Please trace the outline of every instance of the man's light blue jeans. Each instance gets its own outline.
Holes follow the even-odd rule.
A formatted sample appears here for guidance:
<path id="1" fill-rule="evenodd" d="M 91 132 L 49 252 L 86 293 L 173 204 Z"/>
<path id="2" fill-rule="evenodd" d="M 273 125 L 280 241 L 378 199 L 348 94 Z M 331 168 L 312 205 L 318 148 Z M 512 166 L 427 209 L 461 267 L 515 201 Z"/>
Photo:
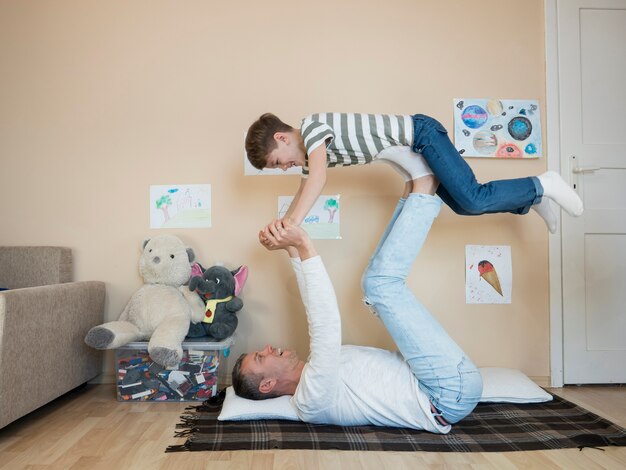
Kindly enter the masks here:
<path id="1" fill-rule="evenodd" d="M 440 211 L 441 201 L 438 197 L 422 194 L 412 194 L 405 200 L 401 199 L 385 232 L 369 263 L 363 278 L 364 301 L 373 309 L 383 322 L 418 381 L 419 385 L 446 421 L 451 424 L 458 422 L 472 411 L 480 399 L 482 388 L 482 380 L 478 369 L 429 312 L 415 297 L 406 284 L 405 280 L 417 255 L 420 251 L 432 224 Z"/>
<path id="2" fill-rule="evenodd" d="M 477 215 L 487 213 L 509 212 L 516 214 L 526 214 L 531 206 L 540 202 L 543 195 L 543 188 L 537 177 L 529 177 L 494 181 L 483 184 L 478 183 L 473 172 L 467 163 L 460 155 L 448 137 L 446 129 L 436 120 L 426 115 L 417 114 L 413 117 L 413 151 L 422 154 L 440 183 L 437 193 L 446 204 L 456 213 L 462 215 Z"/>

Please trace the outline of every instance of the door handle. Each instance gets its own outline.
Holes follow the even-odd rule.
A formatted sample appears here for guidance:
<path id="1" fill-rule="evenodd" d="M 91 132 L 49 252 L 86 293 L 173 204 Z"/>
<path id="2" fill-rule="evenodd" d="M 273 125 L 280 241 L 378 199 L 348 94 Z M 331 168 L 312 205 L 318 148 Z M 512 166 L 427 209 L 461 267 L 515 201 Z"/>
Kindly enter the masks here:
<path id="1" fill-rule="evenodd" d="M 581 174 L 594 172 L 603 169 L 600 167 L 576 167 L 572 169 L 572 172 L 576 174 Z"/>

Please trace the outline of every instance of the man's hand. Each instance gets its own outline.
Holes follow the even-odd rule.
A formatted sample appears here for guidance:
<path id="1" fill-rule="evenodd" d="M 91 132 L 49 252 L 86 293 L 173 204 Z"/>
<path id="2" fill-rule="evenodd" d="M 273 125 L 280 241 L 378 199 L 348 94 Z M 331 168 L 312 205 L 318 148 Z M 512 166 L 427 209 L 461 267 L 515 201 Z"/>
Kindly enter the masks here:
<path id="1" fill-rule="evenodd" d="M 285 249 L 288 253 L 291 258 L 295 258 L 299 256 L 298 252 L 296 248 L 292 246 L 284 246 L 280 244 L 272 234 L 272 233 L 276 231 L 276 227 L 278 226 L 282 227 L 282 220 L 274 220 L 261 230 L 258 235 L 259 241 L 263 247 L 270 251 Z"/>
<path id="2" fill-rule="evenodd" d="M 273 236 L 269 229 L 269 225 L 257 233 L 258 235 L 259 241 L 263 247 L 270 251 L 273 251 L 281 249 L 287 249 L 290 247 L 283 246 L 279 246 L 279 244 Z"/>
<path id="3" fill-rule="evenodd" d="M 275 219 L 273 220 L 262 229 L 260 233 L 262 232 L 265 233 L 270 233 L 271 229 L 279 226 L 282 227 L 284 221 L 291 225 L 295 225 L 293 220 L 290 217 L 286 216 L 280 219 Z"/>
<path id="4" fill-rule="evenodd" d="M 271 221 L 259 234 L 260 243 L 267 249 L 271 251 L 279 249 L 286 249 L 293 258 L 295 253 L 303 260 L 317 255 L 314 247 L 307 233 L 300 227 L 292 224 L 286 219 Z"/>

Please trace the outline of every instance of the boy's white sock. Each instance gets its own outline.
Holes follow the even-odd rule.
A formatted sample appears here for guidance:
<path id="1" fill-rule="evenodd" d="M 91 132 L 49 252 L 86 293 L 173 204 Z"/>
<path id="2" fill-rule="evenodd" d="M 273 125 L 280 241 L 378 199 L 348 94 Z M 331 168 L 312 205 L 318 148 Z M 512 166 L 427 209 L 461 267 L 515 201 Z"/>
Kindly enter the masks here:
<path id="1" fill-rule="evenodd" d="M 543 188 L 544 192 L 543 196 L 550 198 L 565 210 L 569 215 L 577 217 L 583 214 L 583 204 L 581 199 L 576 193 L 561 177 L 557 172 L 549 171 L 537 176 Z"/>
<path id="2" fill-rule="evenodd" d="M 556 216 L 551 207 L 550 203 L 550 199 L 544 197 L 540 203 L 531 206 L 531 209 L 535 210 L 544 220 L 549 230 L 552 234 L 556 233 L 557 225 L 557 220 Z"/>

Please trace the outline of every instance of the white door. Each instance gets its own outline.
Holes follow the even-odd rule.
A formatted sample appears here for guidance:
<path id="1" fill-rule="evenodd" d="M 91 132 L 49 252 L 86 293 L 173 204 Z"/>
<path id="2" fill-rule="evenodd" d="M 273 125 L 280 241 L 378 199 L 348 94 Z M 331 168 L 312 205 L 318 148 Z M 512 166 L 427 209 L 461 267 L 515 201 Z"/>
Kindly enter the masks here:
<path id="1" fill-rule="evenodd" d="M 575 219 L 565 215 L 562 219 L 563 336 L 564 382 L 568 384 L 589 383 L 626 383 L 626 0 L 559 0 L 557 4 L 561 132 L 561 166 L 564 177 L 568 177 L 583 200 L 586 213 L 580 218 Z"/>

